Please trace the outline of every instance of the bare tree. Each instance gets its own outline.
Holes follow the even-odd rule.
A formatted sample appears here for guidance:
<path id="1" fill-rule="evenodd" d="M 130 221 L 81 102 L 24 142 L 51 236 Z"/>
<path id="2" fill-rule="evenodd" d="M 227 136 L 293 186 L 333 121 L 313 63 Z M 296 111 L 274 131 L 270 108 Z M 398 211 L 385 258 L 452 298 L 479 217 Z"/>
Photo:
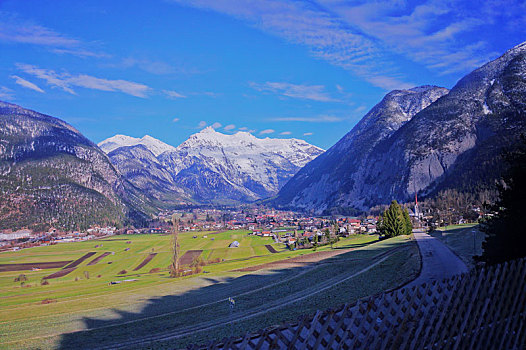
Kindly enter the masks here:
<path id="1" fill-rule="evenodd" d="M 178 239 L 179 231 L 179 223 L 174 214 L 172 218 L 172 239 L 171 243 L 172 247 L 172 262 L 170 266 L 170 277 L 174 278 L 179 276 L 180 271 L 179 264 L 179 255 L 180 247 Z"/>

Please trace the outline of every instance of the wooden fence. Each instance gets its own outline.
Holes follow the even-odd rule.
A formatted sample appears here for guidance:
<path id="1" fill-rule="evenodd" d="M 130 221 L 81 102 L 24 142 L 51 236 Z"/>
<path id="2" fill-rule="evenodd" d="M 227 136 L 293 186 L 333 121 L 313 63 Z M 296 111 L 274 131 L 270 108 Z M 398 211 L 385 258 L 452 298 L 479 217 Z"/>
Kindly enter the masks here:
<path id="1" fill-rule="evenodd" d="M 520 259 L 512 262 L 477 270 L 442 281 L 410 288 L 404 288 L 345 305 L 338 309 L 319 312 L 313 317 L 305 317 L 294 324 L 271 328 L 237 338 L 213 342 L 203 347 L 189 346 L 193 349 L 340 349 L 524 349 L 526 344 L 526 259 Z"/>

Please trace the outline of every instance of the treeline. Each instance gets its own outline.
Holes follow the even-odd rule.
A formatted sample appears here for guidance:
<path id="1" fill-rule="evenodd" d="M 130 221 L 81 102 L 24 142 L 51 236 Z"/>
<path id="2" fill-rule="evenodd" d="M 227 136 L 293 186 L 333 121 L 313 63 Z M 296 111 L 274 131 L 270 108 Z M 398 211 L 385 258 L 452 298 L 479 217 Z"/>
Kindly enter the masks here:
<path id="1" fill-rule="evenodd" d="M 453 189 L 450 189 L 439 192 L 434 198 L 426 198 L 419 203 L 420 210 L 426 218 L 427 224 L 431 226 L 445 226 L 457 223 L 462 220 L 465 222 L 476 222 L 480 216 L 490 211 L 491 205 L 498 200 L 498 193 L 497 189 L 493 190 L 482 190 L 476 193 L 462 192 Z"/>

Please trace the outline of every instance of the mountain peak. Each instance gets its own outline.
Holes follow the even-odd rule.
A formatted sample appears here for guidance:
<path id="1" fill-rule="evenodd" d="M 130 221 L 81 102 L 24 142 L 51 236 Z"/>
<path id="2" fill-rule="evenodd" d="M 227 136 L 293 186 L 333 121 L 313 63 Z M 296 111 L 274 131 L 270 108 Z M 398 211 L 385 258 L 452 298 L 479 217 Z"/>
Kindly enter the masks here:
<path id="1" fill-rule="evenodd" d="M 526 50 L 526 41 L 524 42 L 523 42 L 515 46 L 509 50 L 508 51 L 508 52 L 515 51 L 519 51 Z"/>
<path id="2" fill-rule="evenodd" d="M 164 152 L 169 151 L 175 150 L 175 147 L 167 144 L 151 136 L 146 135 L 141 138 L 137 138 L 120 134 L 114 136 L 102 141 L 97 145 L 107 154 L 116 149 L 122 147 L 141 145 L 145 147 L 150 151 L 156 156 L 158 156 Z"/>
<path id="3" fill-rule="evenodd" d="M 409 89 L 406 91 L 417 92 L 425 92 L 437 88 L 442 89 L 444 88 L 433 85 L 423 85 L 421 86 L 417 86 Z"/>
<path id="4" fill-rule="evenodd" d="M 218 133 L 212 126 L 208 126 L 204 128 L 198 133 L 206 134 L 207 133 Z"/>

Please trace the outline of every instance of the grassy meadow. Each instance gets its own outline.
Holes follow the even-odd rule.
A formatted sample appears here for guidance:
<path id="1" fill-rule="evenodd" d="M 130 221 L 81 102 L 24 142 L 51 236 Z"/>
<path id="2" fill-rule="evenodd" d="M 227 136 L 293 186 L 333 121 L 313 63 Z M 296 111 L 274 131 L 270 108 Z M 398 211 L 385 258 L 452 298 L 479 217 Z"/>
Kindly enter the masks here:
<path id="1" fill-rule="evenodd" d="M 416 244 L 408 237 L 399 237 L 379 242 L 375 235 L 356 235 L 339 241 L 331 251 L 330 246 L 319 247 L 315 253 L 312 249 L 291 251 L 267 237 L 248 236 L 247 231 L 230 231 L 214 234 L 207 232 L 186 232 L 180 234 L 181 256 L 188 250 L 202 250 L 201 257 L 206 260 L 218 259 L 222 262 L 203 266 L 203 273 L 175 279 L 169 278 L 167 268 L 171 258 L 170 236 L 156 234 L 115 236 L 104 239 L 33 248 L 0 254 L 0 264 L 30 263 L 75 260 L 90 252 L 97 253 L 81 263 L 74 271 L 63 277 L 48 280 L 49 285 L 41 285 L 42 278 L 62 269 L 0 272 L 0 348 L 91 348 L 102 342 L 124 342 L 135 337 L 145 337 L 168 331 L 179 335 L 168 343 L 170 347 L 231 335 L 233 323 L 238 333 L 294 319 L 302 314 L 344 303 L 400 285 L 416 275 L 420 264 Z M 265 268 L 264 264 L 285 261 L 290 258 L 307 258 L 306 262 L 286 268 Z M 237 300 L 234 320 L 225 299 L 231 296 Z M 132 271 L 152 252 L 157 254 L 150 262 L 137 271 Z M 309 257 L 336 253 L 342 254 L 325 258 L 319 262 L 309 261 Z M 105 252 L 112 252 L 90 267 L 88 263 Z M 15 280 L 22 272 L 27 278 L 23 285 Z M 240 248 L 227 248 L 234 239 L 240 243 Z M 261 265 L 256 271 L 241 271 L 239 269 Z M 278 253 L 271 253 L 264 245 L 271 245 Z M 112 281 L 131 280 L 135 280 L 111 285 Z"/>

